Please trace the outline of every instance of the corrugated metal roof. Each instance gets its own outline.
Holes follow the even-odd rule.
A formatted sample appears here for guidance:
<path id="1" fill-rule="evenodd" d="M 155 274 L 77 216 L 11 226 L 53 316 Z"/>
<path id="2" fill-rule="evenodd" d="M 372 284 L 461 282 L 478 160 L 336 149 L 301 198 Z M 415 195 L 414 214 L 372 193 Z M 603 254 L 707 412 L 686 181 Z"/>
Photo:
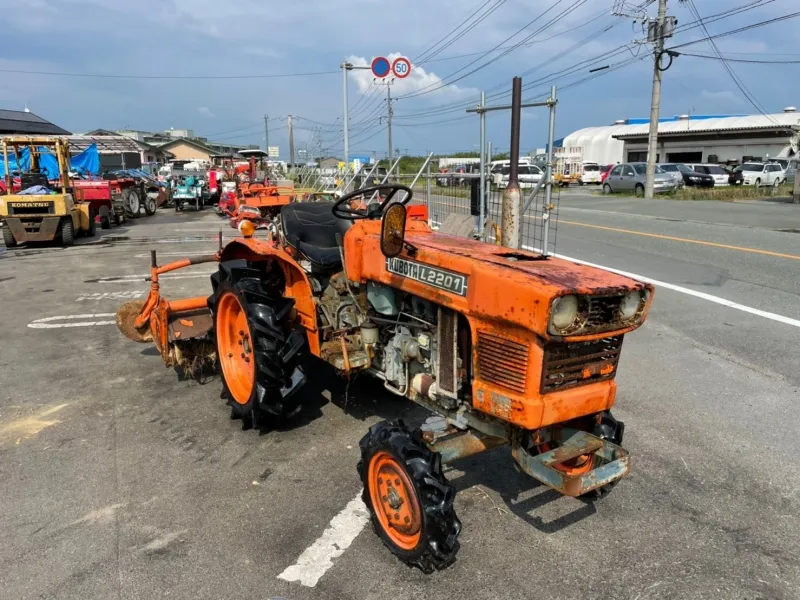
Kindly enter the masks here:
<path id="1" fill-rule="evenodd" d="M 763 130 L 786 130 L 795 127 L 800 131 L 800 113 L 794 112 L 763 115 L 736 116 L 716 118 L 707 118 L 698 120 L 686 119 L 659 123 L 658 130 L 659 135 L 694 133 L 708 133 L 732 131 Z M 649 124 L 621 125 L 620 129 L 613 133 L 613 137 L 620 139 L 648 135 L 649 129 Z"/>
<path id="2" fill-rule="evenodd" d="M 66 137 L 72 153 L 80 152 L 89 147 L 92 143 L 96 143 L 99 154 L 117 154 L 122 152 L 139 154 L 141 148 L 133 139 L 123 136 L 111 136 L 71 135 Z"/>
<path id="3" fill-rule="evenodd" d="M 37 115 L 31 112 L 0 109 L 0 132 L 11 134 L 67 135 L 71 132 L 61 128 Z"/>

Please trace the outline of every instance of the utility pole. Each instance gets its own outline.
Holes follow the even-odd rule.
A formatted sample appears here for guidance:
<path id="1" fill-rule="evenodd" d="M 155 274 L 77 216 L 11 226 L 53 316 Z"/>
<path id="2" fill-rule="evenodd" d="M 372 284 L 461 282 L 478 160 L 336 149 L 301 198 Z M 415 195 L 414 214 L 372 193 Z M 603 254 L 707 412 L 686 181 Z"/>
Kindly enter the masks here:
<path id="1" fill-rule="evenodd" d="M 388 131 L 388 161 L 391 166 L 393 157 L 392 154 L 393 150 L 392 139 L 392 123 L 393 111 L 391 95 L 390 91 L 391 89 L 391 79 L 387 83 L 387 101 L 388 113 L 387 117 Z"/>
<path id="2" fill-rule="evenodd" d="M 647 163 L 645 189 L 645 199 L 652 199 L 654 194 L 654 180 L 657 158 L 657 143 L 662 81 L 661 58 L 664 48 L 664 34 L 667 6 L 667 0 L 659 0 L 658 16 L 655 26 L 655 41 L 653 79 L 649 130 Z"/>
<path id="3" fill-rule="evenodd" d="M 269 122 L 269 117 L 266 115 L 264 115 L 264 148 L 267 152 L 267 158 L 269 158 L 269 128 L 267 125 L 268 120 Z"/>
<path id="4" fill-rule="evenodd" d="M 294 154 L 293 124 L 292 115 L 288 115 L 287 119 L 288 121 L 288 139 L 289 143 L 290 163 L 290 169 L 294 168 L 295 159 Z"/>

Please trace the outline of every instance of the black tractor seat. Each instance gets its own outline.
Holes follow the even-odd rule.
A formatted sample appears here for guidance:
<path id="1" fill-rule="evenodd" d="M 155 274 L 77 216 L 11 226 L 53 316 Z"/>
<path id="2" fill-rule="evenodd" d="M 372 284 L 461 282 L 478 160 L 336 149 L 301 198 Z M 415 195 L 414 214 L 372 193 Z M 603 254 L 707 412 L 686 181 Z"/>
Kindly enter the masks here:
<path id="1" fill-rule="evenodd" d="M 288 244 L 309 260 L 314 265 L 326 270 L 341 268 L 341 257 L 336 238 L 338 233 L 343 238 L 346 231 L 353 225 L 351 221 L 337 218 L 332 213 L 332 204 L 327 202 L 315 202 L 313 203 L 293 203 L 283 207 L 280 214 L 283 234 Z"/>

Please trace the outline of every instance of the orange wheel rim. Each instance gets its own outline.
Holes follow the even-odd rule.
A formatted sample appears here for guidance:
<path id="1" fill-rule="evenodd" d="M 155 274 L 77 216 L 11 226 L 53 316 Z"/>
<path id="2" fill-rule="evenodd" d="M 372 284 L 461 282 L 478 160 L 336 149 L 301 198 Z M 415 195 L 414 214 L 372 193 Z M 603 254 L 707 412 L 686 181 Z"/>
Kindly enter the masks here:
<path id="1" fill-rule="evenodd" d="M 252 338 L 245 310 L 235 293 L 226 291 L 217 302 L 217 348 L 221 366 L 226 383 L 233 400 L 239 404 L 246 405 L 250 400 L 255 382 L 255 355 Z"/>
<path id="2" fill-rule="evenodd" d="M 422 516 L 419 502 L 413 484 L 403 466 L 389 452 L 379 452 L 370 460 L 368 477 L 370 498 L 377 517 L 385 533 L 395 545 L 404 550 L 409 551 L 417 547 L 421 538 Z"/>
<path id="3" fill-rule="evenodd" d="M 592 470 L 594 461 L 592 454 L 584 454 L 564 462 L 552 465 L 553 468 L 570 476 L 577 476 L 585 474 Z M 538 449 L 540 453 L 550 452 L 551 448 L 549 443 L 538 445 Z"/>

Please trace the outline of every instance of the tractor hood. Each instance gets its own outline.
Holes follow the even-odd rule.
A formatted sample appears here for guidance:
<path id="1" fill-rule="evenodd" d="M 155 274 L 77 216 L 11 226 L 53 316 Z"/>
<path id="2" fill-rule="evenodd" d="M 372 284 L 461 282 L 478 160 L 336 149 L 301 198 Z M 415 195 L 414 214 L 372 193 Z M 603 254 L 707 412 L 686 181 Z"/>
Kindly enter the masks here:
<path id="1" fill-rule="evenodd" d="M 477 319 L 532 331 L 546 339 L 585 340 L 629 331 L 641 325 L 652 300 L 653 287 L 638 281 L 600 269 L 552 257 L 544 258 L 538 254 L 433 232 L 423 222 L 409 221 L 406 234 L 407 247 L 397 258 L 387 258 L 381 255 L 378 222 L 360 221 L 348 231 L 345 238 L 348 278 L 357 281 L 378 281 L 430 300 Z M 557 297 L 577 295 L 596 326 L 575 334 L 559 336 L 548 333 L 551 306 Z M 623 323 L 617 321 L 618 309 L 625 295 L 638 289 L 646 300 L 635 320 Z"/>

